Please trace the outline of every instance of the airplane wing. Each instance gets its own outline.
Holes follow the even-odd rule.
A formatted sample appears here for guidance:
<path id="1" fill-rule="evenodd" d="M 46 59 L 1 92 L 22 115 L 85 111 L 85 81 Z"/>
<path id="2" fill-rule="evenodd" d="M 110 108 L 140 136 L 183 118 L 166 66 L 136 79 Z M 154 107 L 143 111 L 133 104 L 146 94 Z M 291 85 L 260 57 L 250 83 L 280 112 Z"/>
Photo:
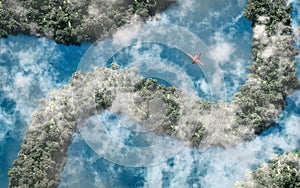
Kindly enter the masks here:
<path id="1" fill-rule="evenodd" d="M 197 59 L 199 56 L 200 55 L 202 54 L 198 54 L 198 57 L 197 56 L 195 57 L 192 55 L 188 53 L 185 54 L 193 60 L 193 62 L 195 62 L 203 66 L 204 66 L 204 63 L 202 62 L 198 59 Z"/>
<path id="2" fill-rule="evenodd" d="M 194 59 L 194 56 L 188 53 L 185 54 L 192 59 Z"/>
<path id="3" fill-rule="evenodd" d="M 199 59 L 195 59 L 195 62 L 203 66 L 205 66 L 203 62 L 202 63 Z"/>

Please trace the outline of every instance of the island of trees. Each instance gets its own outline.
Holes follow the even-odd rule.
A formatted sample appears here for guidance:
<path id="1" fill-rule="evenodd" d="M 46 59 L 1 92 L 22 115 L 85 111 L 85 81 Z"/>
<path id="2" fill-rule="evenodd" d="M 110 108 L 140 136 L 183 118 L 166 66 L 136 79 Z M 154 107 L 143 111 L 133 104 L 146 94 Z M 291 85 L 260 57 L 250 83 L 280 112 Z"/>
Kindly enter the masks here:
<path id="1" fill-rule="evenodd" d="M 77 131 L 76 124 L 88 117 L 111 107 L 120 95 L 118 93 L 128 93 L 135 97 L 131 104 L 133 113 L 138 121 L 147 122 L 151 116 L 147 108 L 152 100 L 158 99 L 165 110 L 159 128 L 154 131 L 158 134 L 176 137 L 192 146 L 200 148 L 215 145 L 226 147 L 229 144 L 233 145 L 239 142 L 251 139 L 276 124 L 276 118 L 284 108 L 286 104 L 286 97 L 300 87 L 298 79 L 295 74 L 296 65 L 295 57 L 298 53 L 294 46 L 293 30 L 290 24 L 291 18 L 290 13 L 292 9 L 285 0 L 249 0 L 244 12 L 245 17 L 252 21 L 253 32 L 252 47 L 254 64 L 249 67 L 250 73 L 246 82 L 230 103 L 220 101 L 215 103 L 204 101 L 197 98 L 188 98 L 179 90 L 173 87 L 158 86 L 154 79 L 144 79 L 137 76 L 135 70 L 118 70 L 117 66 L 113 64 L 112 69 L 101 68 L 85 75 L 74 72 L 72 81 L 59 90 L 52 92 L 50 100 L 42 100 L 38 109 L 34 112 L 33 121 L 27 130 L 24 140 L 13 168 L 9 170 L 10 182 L 10 187 L 54 187 L 58 185 L 60 180 L 59 174 L 65 165 L 67 147 L 72 143 L 72 135 Z M 25 33 L 31 33 L 32 27 L 27 19 L 38 20 L 38 24 L 45 20 L 45 25 L 36 25 L 37 29 L 34 34 L 53 38 L 58 42 L 66 44 L 78 44 L 82 41 L 94 40 L 97 35 L 105 36 L 111 30 L 128 22 L 126 15 L 138 14 L 145 19 L 168 6 L 154 1 L 123 1 L 117 7 L 115 3 L 109 4 L 106 8 L 116 9 L 120 12 L 109 16 L 109 10 L 107 14 L 108 19 L 95 22 L 102 15 L 92 16 L 94 4 L 82 5 L 79 0 L 75 7 L 84 7 L 76 9 L 67 9 L 75 3 L 71 0 L 65 0 L 56 4 L 51 1 L 47 1 L 48 8 L 52 10 L 53 14 L 44 13 L 45 18 L 39 14 L 24 12 L 25 16 L 13 17 L 12 24 L 7 28 L 2 29 L 2 35 L 6 36 L 8 31 L 16 34 L 21 31 Z M 291 154 L 270 161 L 270 166 L 262 165 L 263 170 L 258 169 L 251 174 L 257 185 L 268 185 L 278 187 L 289 185 L 299 185 L 299 171 L 298 156 Z M 33 11 L 39 9 L 43 3 L 31 4 L 21 3 L 20 5 Z M 28 26 L 18 27 L 19 19 L 25 19 Z M 91 24 L 96 30 L 85 31 L 84 24 Z M 221 125 L 217 126 L 215 119 L 224 119 Z M 2 2 L 2 10 L 9 11 L 8 2 L 4 7 Z M 86 83 L 93 83 L 97 87 L 90 89 Z M 77 97 L 74 105 L 74 100 L 70 100 L 70 95 Z M 50 8 L 48 4 L 58 7 L 56 9 Z M 111 22 L 98 25 L 104 21 L 111 20 Z M 278 162 L 287 164 L 277 166 Z M 118 25 L 112 20 L 119 20 Z M 88 3 L 97 3 L 92 0 Z M 121 108 L 119 113 L 124 113 Z M 59 19 L 53 16 L 59 15 Z M 71 15 L 77 15 L 74 19 Z M 151 2 L 149 6 L 146 2 Z M 80 109 L 74 108 L 80 106 Z"/>
<path id="2" fill-rule="evenodd" d="M 71 44 L 78 45 L 83 41 L 93 42 L 100 38 L 108 37 L 114 30 L 126 24 L 129 24 L 133 16 L 137 15 L 143 20 L 145 20 L 173 4 L 177 4 L 175 0 L 124 0 L 120 1 L 98 0 L 25 0 L 27 1 L 19 0 L 0 0 L 0 36 L 5 38 L 9 35 L 16 35 L 19 33 L 34 35 L 40 37 L 44 36 L 53 39 L 58 43 L 69 45 Z"/>

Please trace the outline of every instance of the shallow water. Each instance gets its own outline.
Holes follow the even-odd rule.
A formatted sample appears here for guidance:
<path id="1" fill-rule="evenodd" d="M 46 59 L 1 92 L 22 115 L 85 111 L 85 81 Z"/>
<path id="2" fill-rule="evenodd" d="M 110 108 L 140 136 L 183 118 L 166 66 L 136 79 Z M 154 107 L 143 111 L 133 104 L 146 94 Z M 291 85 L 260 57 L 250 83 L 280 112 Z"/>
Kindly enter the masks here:
<path id="1" fill-rule="evenodd" d="M 241 144 L 234 148 L 212 148 L 205 150 L 200 150 L 185 148 L 178 154 L 159 165 L 151 167 L 125 167 L 99 157 L 89 146 L 79 134 L 74 135 L 74 140 L 68 151 L 68 162 L 62 174 L 62 181 L 59 187 L 221 187 L 232 187 L 236 181 L 242 179 L 247 171 L 255 168 L 272 155 L 276 153 L 292 151 L 298 148 L 300 137 L 299 125 L 300 119 L 300 92 L 297 91 L 287 99 L 288 104 L 281 117 L 278 118 L 278 126 L 271 128 L 262 135 L 249 142 Z M 38 100 L 48 96 L 49 90 L 59 88 L 69 80 L 73 72 L 77 70 L 84 70 L 80 61 L 91 44 L 84 44 L 80 47 L 59 45 L 46 39 L 20 35 L 16 37 L 11 36 L 7 39 L 0 39 L 0 102 L 1 106 L 0 119 L 0 187 L 7 187 L 8 181 L 7 171 L 16 157 L 26 128 L 31 121 L 31 114 L 38 104 Z M 209 61 L 213 61 L 220 66 L 213 69 L 222 75 L 220 89 L 224 85 L 226 90 L 222 89 L 221 98 L 230 101 L 234 92 L 238 91 L 238 87 L 245 82 L 247 72 L 246 67 L 250 64 L 251 30 L 251 23 L 241 16 L 246 1 L 240 0 L 221 0 L 206 1 L 189 0 L 181 1 L 179 6 L 173 7 L 161 14 L 158 23 L 177 25 L 188 30 L 200 39 L 207 47 L 198 47 L 207 51 L 203 58 Z M 107 67 L 110 62 L 116 62 L 122 65 L 122 68 L 130 67 L 130 63 L 141 68 L 140 74 L 147 77 L 156 77 L 161 78 L 163 82 L 171 83 L 196 94 L 205 99 L 211 99 L 210 79 L 204 69 L 200 67 L 193 69 L 188 60 L 184 55 L 185 49 L 176 46 L 176 37 L 173 41 L 161 44 L 157 41 L 153 43 L 127 44 L 107 58 Z M 139 145 L 141 141 L 132 135 L 113 128 L 110 133 L 129 145 Z M 293 13 L 293 24 L 296 29 L 300 22 L 300 4 L 295 1 L 293 5 L 296 9 Z M 159 62 L 159 67 L 153 70 L 144 63 L 150 59 L 156 66 Z M 159 74 L 153 75 L 158 68 L 164 70 Z M 298 77 L 300 75 L 298 62 L 297 69 Z M 202 78 L 202 82 L 196 82 Z"/>

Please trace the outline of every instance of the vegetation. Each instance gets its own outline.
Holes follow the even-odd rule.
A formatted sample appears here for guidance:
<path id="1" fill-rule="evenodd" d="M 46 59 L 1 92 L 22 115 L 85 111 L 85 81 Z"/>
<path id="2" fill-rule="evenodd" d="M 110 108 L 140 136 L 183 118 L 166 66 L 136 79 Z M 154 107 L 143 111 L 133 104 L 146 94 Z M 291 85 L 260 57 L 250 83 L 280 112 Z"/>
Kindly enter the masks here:
<path id="1" fill-rule="evenodd" d="M 247 178 L 245 182 L 238 182 L 235 187 L 252 188 L 264 188 L 268 187 L 277 188 L 293 188 L 300 187 L 300 165 L 299 160 L 300 162 L 299 154 L 295 153 L 289 153 L 289 154 L 274 156 L 269 162 L 262 165 L 258 169 L 251 172 L 249 177 Z"/>
<path id="2" fill-rule="evenodd" d="M 300 87 L 299 82 L 295 74 L 295 69 L 296 65 L 295 58 L 298 52 L 294 47 L 294 39 L 292 33 L 292 28 L 290 24 L 290 18 L 291 6 L 287 6 L 285 0 L 272 1 L 266 0 L 249 0 L 243 15 L 253 22 L 253 31 L 254 35 L 252 41 L 252 49 L 254 64 L 249 67 L 251 72 L 245 85 L 241 86 L 241 92 L 235 95 L 234 100 L 239 106 L 241 110 L 237 112 L 238 124 L 251 127 L 256 134 L 260 134 L 274 124 L 277 117 L 286 104 L 285 100 L 287 96 Z"/>
<path id="3" fill-rule="evenodd" d="M 89 41 L 93 42 L 100 38 L 109 36 L 113 30 L 130 22 L 133 15 L 138 15 L 144 20 L 148 19 L 150 16 L 154 16 L 158 12 L 165 9 L 170 5 L 176 3 L 175 1 L 161 0 L 128 0 L 111 2 L 106 0 L 63 0 L 59 1 L 55 0 L 17 0 L 13 1 L 9 0 L 0 0 L 0 36 L 6 38 L 9 34 L 16 35 L 19 33 L 30 34 L 37 36 L 45 36 L 49 38 L 53 38 L 56 42 L 68 45 L 71 44 L 80 45 L 81 42 L 85 41 Z"/>
<path id="4" fill-rule="evenodd" d="M 52 188 L 56 187 L 59 183 L 59 174 L 63 168 L 66 162 L 66 151 L 68 146 L 71 142 L 70 140 L 66 141 L 64 140 L 64 136 L 61 134 L 60 129 L 55 122 L 54 119 L 52 119 L 43 125 L 41 130 L 39 133 L 31 134 L 31 138 L 26 137 L 19 152 L 18 158 L 13 164 L 15 167 L 9 170 L 10 182 L 8 187 L 22 187 L 26 188 L 37 187 L 47 187 Z M 31 140 L 35 138 L 38 140 Z"/>
<path id="5" fill-rule="evenodd" d="M 102 111 L 109 108 L 113 105 L 115 99 L 120 95 L 122 101 L 128 102 L 132 109 L 125 110 L 137 112 L 136 116 L 146 117 L 142 119 L 142 124 L 147 122 L 151 115 L 151 111 L 147 108 L 141 110 L 141 106 L 149 106 L 150 101 L 154 99 L 159 99 L 159 104 L 158 108 L 163 107 L 166 109 L 161 118 L 161 126 L 157 128 L 157 134 L 177 137 L 181 130 L 175 128 L 181 124 L 179 121 L 182 116 L 181 112 L 184 107 L 190 112 L 195 109 L 188 106 L 180 105 L 182 100 L 187 100 L 180 91 L 171 86 L 168 88 L 162 85 L 158 85 L 155 79 L 144 79 L 137 77 L 134 69 L 121 71 L 107 68 L 101 68 L 85 75 L 78 72 L 73 74 L 71 82 L 63 87 L 58 91 L 53 91 L 49 100 L 42 100 L 38 108 L 33 115 L 33 122 L 28 128 L 23 142 L 17 158 L 14 162 L 14 167 L 9 170 L 9 176 L 10 178 L 9 187 L 22 187 L 26 188 L 37 187 L 41 188 L 46 187 L 56 187 L 60 182 L 60 174 L 66 162 L 67 147 L 72 143 L 72 135 L 78 131 L 76 126 L 87 118 Z M 183 127 L 189 127 L 190 136 L 193 137 L 192 145 L 197 146 L 201 141 L 205 128 L 199 121 L 195 123 L 184 124 Z M 136 96 L 132 103 L 121 96 L 125 93 Z M 205 111 L 201 107 L 202 102 L 197 102 L 198 111 Z M 209 108 L 209 104 L 205 103 L 205 108 Z"/>
<path id="6" fill-rule="evenodd" d="M 163 122 L 161 126 L 161 127 L 163 134 L 172 135 L 175 131 L 175 127 L 177 123 L 177 119 L 180 114 L 179 111 L 180 111 L 180 107 L 173 97 L 176 90 L 173 86 L 168 87 L 168 88 L 163 85 L 159 85 L 157 84 L 157 80 L 150 78 L 146 78 L 148 79 L 143 79 L 138 83 L 135 86 L 135 92 L 138 92 L 140 96 L 141 96 L 143 100 L 160 99 L 165 103 L 166 113 L 166 117 Z"/>
<path id="7" fill-rule="evenodd" d="M 107 91 L 105 88 L 104 91 L 100 92 L 96 92 L 95 97 L 95 103 L 97 104 L 96 107 L 97 110 L 106 109 L 112 105 L 113 99 L 110 91 Z"/>
<path id="8" fill-rule="evenodd" d="M 169 87 L 165 87 L 165 85 L 159 85 L 157 84 L 157 80 L 150 78 L 146 78 L 148 79 L 143 79 L 142 81 L 135 85 L 135 91 L 139 93 L 141 97 L 147 100 L 151 99 L 158 98 L 162 99 L 163 102 L 165 102 L 167 112 L 166 113 L 172 123 L 175 123 L 179 115 L 180 107 L 173 97 L 176 91 L 175 87 L 171 86 Z"/>
<path id="9" fill-rule="evenodd" d="M 202 140 L 206 133 L 206 129 L 204 125 L 203 127 L 203 124 L 199 122 L 199 124 L 198 125 L 194 125 L 195 127 L 195 129 L 191 138 L 190 139 L 190 146 L 193 147 L 199 147 L 200 144 Z"/>
<path id="10" fill-rule="evenodd" d="M 241 91 L 235 95 L 234 101 L 226 106 L 207 102 L 185 97 L 182 92 L 172 87 L 167 87 L 157 84 L 156 80 L 138 78 L 134 72 L 120 72 L 117 65 L 112 65 L 112 69 L 102 68 L 85 75 L 75 73 L 70 84 L 55 92 L 50 100 L 42 102 L 39 109 L 34 115 L 34 121 L 27 131 L 17 159 L 14 163 L 14 168 L 9 170 L 10 182 L 10 187 L 56 187 L 60 180 L 59 174 L 64 167 L 67 148 L 72 141 L 72 136 L 76 131 L 76 125 L 79 121 L 113 105 L 114 100 L 118 92 L 129 93 L 137 97 L 133 106 L 136 112 L 143 114 L 141 120 L 147 121 L 151 114 L 138 106 L 147 106 L 152 99 L 160 99 L 166 110 L 161 125 L 155 132 L 161 135 L 180 136 L 188 136 L 189 142 L 192 146 L 198 146 L 207 135 L 215 135 L 234 140 L 240 139 L 232 136 L 233 132 L 248 134 L 240 127 L 247 127 L 258 135 L 275 123 L 276 118 L 285 105 L 285 97 L 299 87 L 299 82 L 295 74 L 295 56 L 297 52 L 293 46 L 294 41 L 290 24 L 290 14 L 291 9 L 284 0 L 273 1 L 267 0 L 249 0 L 244 15 L 253 22 L 253 33 L 252 48 L 254 64 L 249 67 L 251 72 L 245 85 L 241 86 Z M 57 2 L 53 0 L 43 1 L 15 1 L 16 3 L 1 0 L 0 8 L 0 33 L 3 37 L 21 32 L 54 38 L 57 42 L 67 44 L 78 44 L 82 41 L 91 41 L 101 36 L 107 36 L 110 31 L 128 22 L 130 16 L 135 13 L 141 15 L 143 19 L 166 7 L 157 2 L 153 7 L 153 1 L 122 1 L 122 3 L 109 3 L 94 1 L 79 1 L 67 0 Z M 252 173 L 252 177 L 255 187 L 265 187 L 271 185 L 279 187 L 299 187 L 299 157 L 291 154 L 287 157 L 279 157 Z M 225 112 L 223 116 L 234 116 L 230 113 L 233 107 L 239 108 L 234 112 L 238 122 L 231 121 L 231 117 L 225 118 L 226 124 L 223 129 L 213 125 L 217 122 L 203 118 L 206 114 L 209 118 L 215 115 L 219 118 L 223 118 L 218 112 Z M 93 6 L 97 7 L 106 14 L 93 13 Z M 97 83 L 90 88 L 88 83 Z M 70 96 L 75 96 L 77 100 L 71 100 Z M 16 5 L 21 8 L 12 10 Z M 16 13 L 23 8 L 22 14 Z M 200 122 L 202 117 L 206 122 Z M 45 11 L 38 12 L 40 8 Z M 228 108 L 223 110 L 222 106 Z"/>
<path id="11" fill-rule="evenodd" d="M 182 138 L 179 136 L 182 132 L 180 125 L 183 122 L 179 120 L 186 115 L 181 112 L 187 110 L 185 111 L 192 113 L 192 106 L 185 106 L 183 100 L 190 100 L 185 98 L 181 92 L 181 91 L 172 86 L 168 87 L 164 85 L 158 85 L 156 80 L 151 78 L 146 78 L 148 79 L 143 79 L 135 85 L 135 90 L 145 102 L 154 99 L 160 99 L 164 103 L 165 109 L 165 116 L 161 124 L 158 128 L 154 130 L 157 134 L 162 135 L 173 136 L 179 139 L 184 139 L 189 143 L 191 147 L 198 147 L 202 140 L 206 132 L 205 126 L 200 122 L 199 123 L 199 118 L 196 117 L 197 120 L 194 121 L 190 119 L 191 122 L 184 122 L 184 127 L 189 128 L 185 130 L 189 134 L 186 134 L 187 138 Z M 196 104 L 197 108 L 195 109 L 197 115 L 202 111 L 209 111 L 213 104 L 208 102 L 198 100 Z"/>
<path id="12" fill-rule="evenodd" d="M 277 116 L 286 104 L 285 100 L 287 96 L 300 87 L 299 82 L 295 74 L 296 65 L 295 58 L 298 52 L 293 46 L 294 40 L 290 23 L 291 18 L 290 14 L 292 7 L 286 5 L 287 1 L 285 0 L 272 1 L 266 0 L 249 0 L 248 4 L 245 9 L 244 14 L 249 20 L 253 21 L 253 27 L 254 35 L 252 41 L 252 48 L 254 64 L 249 67 L 250 71 L 249 78 L 246 84 L 241 87 L 241 92 L 235 96 L 235 100 L 239 104 L 241 111 L 237 112 L 238 122 L 241 125 L 247 125 L 254 129 L 256 134 L 259 134 L 274 124 Z M 299 154 L 293 153 L 283 155 L 279 155 L 271 159 L 268 163 L 264 163 L 262 166 L 250 173 L 244 182 L 238 182 L 235 187 L 252 188 L 262 188 L 269 187 L 276 188 L 285 187 L 289 188 L 300 187 L 300 162 Z"/>

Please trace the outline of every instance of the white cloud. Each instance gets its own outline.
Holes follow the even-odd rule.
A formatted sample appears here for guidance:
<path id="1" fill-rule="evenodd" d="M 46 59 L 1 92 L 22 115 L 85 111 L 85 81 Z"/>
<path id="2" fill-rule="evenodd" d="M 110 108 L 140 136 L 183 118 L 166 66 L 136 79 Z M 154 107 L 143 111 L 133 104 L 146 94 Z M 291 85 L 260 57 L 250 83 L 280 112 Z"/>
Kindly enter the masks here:
<path id="1" fill-rule="evenodd" d="M 196 81 L 196 83 L 201 90 L 202 91 L 207 94 L 210 92 L 210 88 L 208 84 L 204 79 L 199 79 L 201 80 Z"/>
<path id="2" fill-rule="evenodd" d="M 266 16 L 259 16 L 258 19 L 260 22 L 265 23 L 266 23 L 266 21 L 270 18 Z"/>
<path id="3" fill-rule="evenodd" d="M 266 136 L 257 137 L 251 141 L 237 145 L 236 147 L 229 147 L 225 149 L 219 148 L 211 148 L 207 150 L 186 149 L 181 151 L 178 155 L 175 156 L 174 162 L 174 166 L 170 166 L 166 163 L 147 169 L 146 184 L 145 188 L 155 184 L 161 187 L 162 183 L 167 180 L 162 175 L 164 173 L 165 177 L 169 177 L 172 187 L 185 187 L 190 177 L 194 175 L 194 184 L 201 185 L 201 187 L 214 187 L 221 188 L 234 187 L 235 182 L 244 178 L 245 174 L 254 167 L 269 159 L 276 152 L 276 148 L 284 148 L 287 152 L 292 151 L 298 147 L 300 132 L 298 127 L 300 120 L 299 116 L 292 115 L 284 117 L 283 122 L 286 122 L 284 131 L 279 133 L 277 132 L 271 133 Z"/>
<path id="4" fill-rule="evenodd" d="M 169 182 L 171 187 L 181 187 L 186 186 L 188 181 L 191 176 L 197 177 L 194 181 L 194 185 L 207 185 L 204 187 L 218 187 L 218 182 L 222 181 L 223 182 L 222 186 L 227 187 L 231 187 L 238 177 L 243 177 L 243 173 L 250 168 L 251 164 L 257 164 L 257 153 L 262 151 L 267 151 L 263 148 L 264 142 L 259 140 L 247 147 L 243 144 L 236 148 L 228 148 L 225 150 L 213 148 L 209 150 L 192 150 L 187 148 L 178 155 L 175 156 L 174 162 L 174 166 L 164 163 L 154 167 L 147 168 L 147 174 L 145 187 L 149 187 L 156 185 L 163 188 L 163 184 Z M 207 172 L 207 173 L 200 175 L 202 170 Z M 212 181 L 212 179 L 218 179 L 221 181 Z M 247 161 L 241 165 L 241 162 Z M 260 161 L 266 158 L 261 159 L 259 156 Z M 190 115 L 194 117 L 194 114 Z M 258 148 L 253 150 L 252 148 Z M 250 153 L 244 152 L 249 151 Z"/>
<path id="5" fill-rule="evenodd" d="M 15 77 L 14 85 L 19 92 L 24 96 L 24 95 L 28 97 L 30 93 L 30 87 L 33 81 L 33 75 L 26 76 L 25 77 L 23 73 L 17 73 Z"/>
<path id="6" fill-rule="evenodd" d="M 228 148 L 225 150 L 218 148 L 212 148 L 211 150 L 201 151 L 187 149 L 175 157 L 174 164 L 174 168 L 166 164 L 147 169 L 146 183 L 144 187 L 156 187 L 161 185 L 166 179 L 164 175 L 170 177 L 171 187 L 185 187 L 187 182 L 192 173 L 195 177 L 196 184 L 200 182 L 203 187 L 231 187 L 237 179 L 242 178 L 247 170 L 251 169 L 252 165 L 256 165 L 265 160 L 273 153 L 272 146 L 279 146 L 292 150 L 298 145 L 296 141 L 299 136 L 298 126 L 300 121 L 298 117 L 293 116 L 287 121 L 285 133 L 288 135 L 281 135 L 275 133 L 263 138 L 257 138 L 251 142 L 240 145 L 235 148 Z M 14 80 L 13 87 L 10 86 L 6 88 L 5 94 L 11 93 L 11 95 L 17 102 L 23 114 L 30 117 L 31 111 L 26 107 L 33 105 L 31 100 L 23 104 L 24 100 L 22 94 L 31 93 L 27 89 L 34 85 L 39 88 L 43 88 L 41 95 L 46 95 L 49 88 L 55 87 L 53 75 L 49 73 L 49 75 L 42 73 L 44 68 L 48 66 L 46 61 L 38 66 L 34 66 L 47 50 L 42 50 L 34 53 L 39 47 L 27 52 L 16 53 L 22 69 L 15 69 L 10 73 Z M 113 164 L 110 164 L 108 168 L 110 173 L 102 175 L 100 170 L 91 166 L 98 156 L 88 158 L 83 153 L 82 156 L 69 156 L 68 165 L 65 169 L 65 174 L 67 178 L 66 182 L 62 182 L 62 186 L 74 185 L 78 187 L 92 184 L 96 187 L 100 184 L 109 186 L 113 184 L 110 175 L 116 178 L 122 171 Z M 230 61 L 235 61 L 233 57 L 236 46 L 226 40 L 224 35 L 215 36 L 215 43 L 212 47 L 213 51 L 212 56 L 221 64 Z M 138 33 L 140 25 L 133 25 L 122 28 L 114 35 L 114 43 L 121 45 L 129 45 L 131 41 Z M 176 16 L 181 17 L 188 14 L 197 1 L 184 1 L 182 11 Z M 235 68 L 230 73 L 242 78 L 244 74 L 242 64 L 243 60 L 237 59 Z M 265 33 L 264 28 L 257 27 L 254 33 L 255 37 L 264 37 Z M 87 178 L 86 175 L 90 170 L 94 174 L 93 178 Z M 25 75 L 24 71 L 32 70 L 33 74 Z M 167 15 L 162 13 L 162 19 L 167 19 Z M 273 51 L 266 51 L 266 57 Z M 7 77 L 7 74 L 2 74 L 0 78 Z M 240 7 L 243 0 L 238 0 Z M 157 67 L 162 70 L 167 67 Z M 9 49 L 6 46 L 0 49 Z M 209 24 L 205 17 L 204 21 Z M 119 134 L 114 132 L 115 137 Z M 284 136 L 289 137 L 286 141 Z M 46 49 L 53 52 L 53 49 Z M 138 57 L 139 53 L 133 56 Z M 7 50 L 2 50 L 5 54 Z M 215 76 L 220 76 L 219 72 Z M 217 78 L 215 82 L 220 82 Z M 45 42 L 47 46 L 50 43 Z M 85 153 L 86 149 L 81 152 Z M 14 89 L 19 88 L 19 91 Z M 75 144 L 77 139 L 74 139 Z"/>
<path id="7" fill-rule="evenodd" d="M 272 56 L 276 53 L 276 47 L 275 47 L 271 45 L 270 45 L 266 47 L 263 51 L 261 55 L 262 58 L 266 59 Z"/>
<path id="8" fill-rule="evenodd" d="M 48 62 L 48 57 L 54 60 L 60 57 L 55 43 L 43 38 L 37 39 L 34 43 L 23 43 L 23 38 L 27 38 L 30 42 L 31 37 L 24 36 L 20 35 L 20 36 L 7 38 L 8 41 L 0 42 L 0 49 L 5 49 L 4 53 L 6 58 L 3 67 L 0 63 L 0 70 L 2 70 L 0 85 L 2 90 L 1 97 L 10 99 L 16 102 L 16 107 L 14 112 L 18 112 L 18 114 L 4 114 L 4 122 L 13 122 L 11 123 L 7 123 L 13 130 L 14 123 L 17 119 L 22 117 L 22 121 L 27 123 L 17 126 L 25 126 L 18 128 L 21 130 L 27 127 L 31 120 L 31 114 L 36 106 L 38 105 L 38 101 L 41 97 L 45 97 L 50 89 L 59 85 L 55 81 L 56 74 L 50 66 Z"/>
<path id="9" fill-rule="evenodd" d="M 133 39 L 136 38 L 139 33 L 141 29 L 142 25 L 138 20 L 137 16 L 133 16 L 130 24 L 124 26 L 119 28 L 113 35 L 113 43 L 114 45 L 127 46 L 131 44 Z"/>
<path id="10" fill-rule="evenodd" d="M 267 26 L 263 25 L 255 25 L 255 27 L 253 29 L 253 37 L 256 39 L 263 39 L 263 38 L 267 37 L 266 29 L 265 27 Z"/>
<path id="11" fill-rule="evenodd" d="M 209 55 L 210 59 L 215 60 L 220 64 L 228 63 L 230 60 L 235 51 L 235 47 L 234 44 L 227 41 L 225 39 L 224 35 L 220 33 L 216 33 L 213 38 L 214 42 L 210 47 L 210 50 Z"/>

